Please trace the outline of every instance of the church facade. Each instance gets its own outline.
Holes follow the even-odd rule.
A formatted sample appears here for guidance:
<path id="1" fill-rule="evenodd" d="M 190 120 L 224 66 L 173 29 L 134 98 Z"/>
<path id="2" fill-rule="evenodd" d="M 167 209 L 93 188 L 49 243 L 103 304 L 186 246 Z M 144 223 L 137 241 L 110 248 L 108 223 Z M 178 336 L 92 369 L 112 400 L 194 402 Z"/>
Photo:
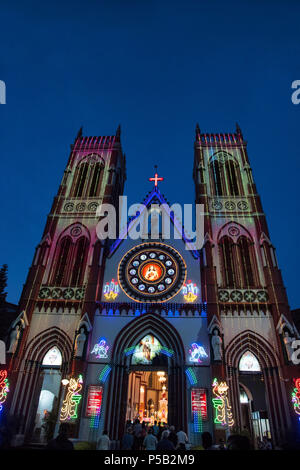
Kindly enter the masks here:
<path id="1" fill-rule="evenodd" d="M 105 428 L 117 447 L 127 424 L 137 419 L 151 424 L 155 421 L 166 422 L 187 432 L 192 445 L 201 444 L 201 432 L 209 430 L 217 439 L 226 437 L 231 432 L 247 432 L 253 441 L 266 435 L 276 444 L 282 441 L 287 431 L 297 429 L 300 407 L 296 345 L 299 334 L 292 320 L 285 289 L 260 200 L 253 178 L 244 138 L 238 124 L 234 133 L 207 134 L 201 132 L 197 124 L 194 146 L 193 178 L 197 203 L 203 208 L 203 244 L 196 248 L 161 191 L 160 177 L 155 173 L 153 188 L 141 203 L 138 215 L 147 214 L 143 220 L 150 223 L 135 237 L 140 218 L 133 217 L 122 224 L 117 222 L 118 237 L 99 238 L 99 221 L 105 218 L 99 209 L 112 205 L 119 216 L 119 197 L 123 195 L 126 176 L 126 163 L 118 128 L 115 135 L 107 137 L 84 137 L 81 129 L 73 143 L 61 184 L 53 202 L 40 243 L 37 247 L 20 300 L 19 315 L 10 327 L 7 342 L 7 363 L 1 373 L 9 383 L 3 404 L 6 412 L 16 420 L 16 433 L 31 442 L 46 442 L 50 422 L 56 432 L 61 421 L 70 423 L 73 437 L 94 443 Z M 164 237 L 164 224 L 170 225 L 170 237 Z M 155 225 L 157 229 L 153 237 L 150 228 Z"/>

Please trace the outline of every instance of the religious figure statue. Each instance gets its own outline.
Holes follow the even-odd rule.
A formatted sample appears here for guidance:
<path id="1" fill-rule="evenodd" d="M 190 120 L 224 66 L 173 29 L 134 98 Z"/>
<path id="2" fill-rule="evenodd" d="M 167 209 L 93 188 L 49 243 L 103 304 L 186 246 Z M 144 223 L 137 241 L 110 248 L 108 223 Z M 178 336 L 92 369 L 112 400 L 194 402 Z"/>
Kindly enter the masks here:
<path id="1" fill-rule="evenodd" d="M 84 330 L 84 328 L 82 328 L 81 327 L 80 332 L 76 337 L 75 344 L 75 357 L 82 357 L 86 340 L 86 336 Z"/>
<path id="2" fill-rule="evenodd" d="M 222 359 L 222 338 L 220 337 L 218 333 L 219 333 L 217 329 L 215 329 L 211 340 L 212 347 L 215 361 L 221 361 Z"/>
<path id="3" fill-rule="evenodd" d="M 285 345 L 287 356 L 289 361 L 292 361 L 292 355 L 294 351 L 293 347 L 292 349 L 292 344 L 295 338 L 289 336 L 289 332 L 287 331 L 286 330 L 283 337 L 283 341 Z"/>
<path id="4" fill-rule="evenodd" d="M 146 361 L 150 362 L 151 360 L 151 346 L 149 342 L 149 339 L 146 339 L 146 341 L 142 343 L 142 349 L 144 357 L 146 360 Z"/>
<path id="5" fill-rule="evenodd" d="M 18 325 L 16 325 L 14 329 L 11 331 L 10 336 L 10 343 L 8 351 L 8 353 L 14 354 L 16 352 L 20 336 L 20 326 Z"/>

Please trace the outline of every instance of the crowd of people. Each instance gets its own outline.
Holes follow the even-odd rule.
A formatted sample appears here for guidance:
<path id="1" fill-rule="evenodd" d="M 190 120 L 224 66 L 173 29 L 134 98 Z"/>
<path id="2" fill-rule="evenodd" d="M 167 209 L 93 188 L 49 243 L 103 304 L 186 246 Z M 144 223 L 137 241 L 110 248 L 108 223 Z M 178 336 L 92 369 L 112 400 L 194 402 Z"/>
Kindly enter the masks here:
<path id="1" fill-rule="evenodd" d="M 121 442 L 121 450 L 156 450 L 161 451 L 165 450 L 169 451 L 176 450 L 186 450 L 190 447 L 187 434 L 182 430 L 176 431 L 174 426 L 169 426 L 160 422 L 155 421 L 151 426 L 144 422 L 141 423 L 137 418 L 133 424 L 129 421 L 127 423 L 125 432 Z M 100 450 L 108 450 L 110 445 L 107 433 L 108 432 L 104 431 L 98 442 L 97 448 Z"/>

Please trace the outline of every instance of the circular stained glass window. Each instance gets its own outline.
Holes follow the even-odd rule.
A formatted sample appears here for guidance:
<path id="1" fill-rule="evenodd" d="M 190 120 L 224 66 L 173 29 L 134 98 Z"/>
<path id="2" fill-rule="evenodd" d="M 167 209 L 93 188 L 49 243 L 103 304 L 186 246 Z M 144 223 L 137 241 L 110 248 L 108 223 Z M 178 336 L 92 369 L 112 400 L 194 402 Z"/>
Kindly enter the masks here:
<path id="1" fill-rule="evenodd" d="M 142 302 L 163 302 L 168 300 L 178 293 L 186 279 L 186 266 L 182 257 L 178 251 L 167 245 L 159 243 L 150 242 L 136 246 L 124 255 L 118 267 L 118 272 L 119 284 L 124 292 L 132 299 Z"/>

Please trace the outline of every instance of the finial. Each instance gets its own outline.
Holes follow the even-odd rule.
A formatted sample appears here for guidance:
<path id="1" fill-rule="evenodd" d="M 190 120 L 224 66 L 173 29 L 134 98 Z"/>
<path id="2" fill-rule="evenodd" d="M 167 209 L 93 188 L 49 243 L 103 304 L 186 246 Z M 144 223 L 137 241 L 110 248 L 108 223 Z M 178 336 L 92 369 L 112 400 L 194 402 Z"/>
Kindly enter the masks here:
<path id="1" fill-rule="evenodd" d="M 236 130 L 237 134 L 242 134 L 241 128 L 240 127 L 238 123 L 236 123 Z"/>
<path id="2" fill-rule="evenodd" d="M 121 127 L 119 123 L 117 130 L 116 131 L 116 137 L 119 138 L 120 138 L 121 132 Z"/>
<path id="3" fill-rule="evenodd" d="M 200 128 L 198 123 L 196 123 L 196 130 L 195 128 L 196 135 L 201 133 Z"/>
<path id="4" fill-rule="evenodd" d="M 155 170 L 155 174 L 154 177 L 150 178 L 149 177 L 149 181 L 154 181 L 155 188 L 157 187 L 158 183 L 158 181 L 162 181 L 165 179 L 161 177 L 158 177 L 157 169 L 157 165 L 154 165 Z"/>
<path id="5" fill-rule="evenodd" d="M 83 137 L 82 136 L 83 126 L 81 126 L 77 134 L 76 139 Z"/>

